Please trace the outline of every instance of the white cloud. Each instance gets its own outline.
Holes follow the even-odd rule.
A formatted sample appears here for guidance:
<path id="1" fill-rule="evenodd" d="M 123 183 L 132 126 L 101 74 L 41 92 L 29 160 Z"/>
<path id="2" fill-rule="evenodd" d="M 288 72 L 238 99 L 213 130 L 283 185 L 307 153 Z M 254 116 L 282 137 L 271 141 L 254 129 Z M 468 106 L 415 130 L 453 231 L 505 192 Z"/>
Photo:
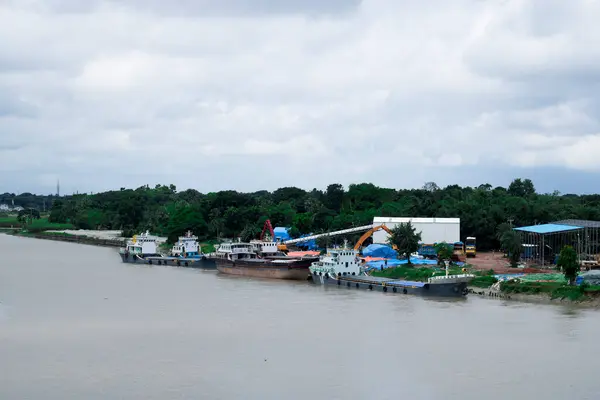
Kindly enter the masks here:
<path id="1" fill-rule="evenodd" d="M 293 0 L 253 3 L 243 0 L 215 2 L 143 2 L 136 0 L 78 2 L 69 0 L 19 1 L 0 4 L 0 157 L 0 172 L 19 171 L 20 186 L 34 191 L 52 190 L 48 177 L 60 176 L 62 185 L 90 191 L 160 182 L 207 191 L 229 188 L 249 190 L 282 186 L 322 187 L 331 182 L 369 181 L 390 186 L 420 186 L 424 180 L 477 184 L 464 175 L 449 177 L 442 172 L 463 166 L 485 166 L 495 171 L 517 167 L 552 167 L 600 172 L 600 159 L 589 155 L 600 150 L 598 49 L 600 5 L 592 1 L 531 0 L 434 2 L 426 5 L 405 1 L 379 0 L 321 2 Z M 14 187 L 12 174 L 2 174 L 1 186 Z M 199 170 L 211 174 L 211 179 L 196 185 Z"/>

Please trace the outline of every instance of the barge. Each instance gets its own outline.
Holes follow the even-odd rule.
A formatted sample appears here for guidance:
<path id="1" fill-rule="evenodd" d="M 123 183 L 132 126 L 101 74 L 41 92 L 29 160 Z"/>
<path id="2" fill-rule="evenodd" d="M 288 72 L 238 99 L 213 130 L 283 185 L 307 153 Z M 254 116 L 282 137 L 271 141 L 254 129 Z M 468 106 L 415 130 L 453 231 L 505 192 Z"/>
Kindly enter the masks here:
<path id="1" fill-rule="evenodd" d="M 385 292 L 441 297 L 461 297 L 467 294 L 467 284 L 474 276 L 469 274 L 459 275 L 449 275 L 429 278 L 428 282 L 421 282 L 371 276 L 366 273 L 355 249 L 348 248 L 346 244 L 343 248 L 333 249 L 328 249 L 326 254 L 320 257 L 319 261 L 312 263 L 310 270 L 312 282 L 316 284 L 331 285 L 353 289 L 361 289 Z"/>
<path id="2" fill-rule="evenodd" d="M 253 241 L 249 243 L 224 243 L 219 248 L 213 259 L 219 272 L 232 275 L 251 277 L 292 280 L 309 280 L 309 267 L 319 257 L 289 257 L 283 254 L 279 251 L 277 243 L 272 242 Z"/>
<path id="3" fill-rule="evenodd" d="M 188 231 L 186 235 L 179 238 L 178 242 L 174 245 L 169 256 L 164 256 L 157 251 L 157 237 L 151 235 L 147 231 L 139 235 L 135 235 L 127 243 L 125 248 L 120 249 L 120 255 L 123 262 L 127 263 L 157 265 L 210 268 L 211 264 L 207 259 L 206 255 L 202 254 L 195 237 Z"/>

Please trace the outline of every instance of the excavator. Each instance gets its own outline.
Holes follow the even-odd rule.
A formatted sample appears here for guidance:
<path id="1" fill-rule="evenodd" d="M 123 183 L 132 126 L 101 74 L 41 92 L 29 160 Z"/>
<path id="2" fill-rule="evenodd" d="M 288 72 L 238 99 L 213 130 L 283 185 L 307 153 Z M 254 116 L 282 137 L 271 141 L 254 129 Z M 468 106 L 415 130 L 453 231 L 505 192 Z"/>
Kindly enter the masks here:
<path id="1" fill-rule="evenodd" d="M 267 229 L 270 236 L 271 241 L 275 241 L 275 236 L 273 228 L 271 223 L 269 219 L 267 219 L 264 224 L 260 237 L 261 242 L 262 241 L 266 241 L 264 240 L 269 238 L 267 236 L 266 238 Z M 288 249 L 285 244 L 280 242 L 279 244 L 278 242 L 278 250 L 284 253 L 288 253 Z"/>
<path id="2" fill-rule="evenodd" d="M 366 239 L 372 236 L 373 233 L 380 230 L 383 230 L 390 234 L 392 233 L 390 229 L 385 225 L 377 225 L 379 226 L 374 226 L 374 227 L 363 234 L 356 243 L 354 247 L 354 250 L 359 250 Z M 396 245 L 393 245 L 392 248 L 397 251 L 398 249 Z"/>

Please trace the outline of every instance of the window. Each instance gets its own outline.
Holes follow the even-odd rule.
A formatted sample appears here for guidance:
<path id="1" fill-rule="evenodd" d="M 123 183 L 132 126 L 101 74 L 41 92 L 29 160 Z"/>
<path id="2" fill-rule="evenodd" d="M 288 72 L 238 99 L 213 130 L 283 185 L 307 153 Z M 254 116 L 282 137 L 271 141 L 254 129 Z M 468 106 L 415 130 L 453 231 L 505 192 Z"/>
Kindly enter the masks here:
<path id="1" fill-rule="evenodd" d="M 346 268 L 348 268 L 348 262 L 345 263 Z"/>

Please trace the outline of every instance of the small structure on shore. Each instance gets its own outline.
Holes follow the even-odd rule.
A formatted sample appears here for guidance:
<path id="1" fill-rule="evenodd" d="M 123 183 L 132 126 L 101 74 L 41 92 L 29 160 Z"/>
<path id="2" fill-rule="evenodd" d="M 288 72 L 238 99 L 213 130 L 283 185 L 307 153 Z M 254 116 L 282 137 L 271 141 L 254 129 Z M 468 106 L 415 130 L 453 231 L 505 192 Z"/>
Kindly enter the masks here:
<path id="1" fill-rule="evenodd" d="M 550 265 L 555 265 L 561 250 L 564 246 L 570 245 L 576 250 L 580 260 L 590 260 L 595 261 L 600 253 L 600 222 L 596 221 L 574 220 L 563 220 L 555 223 L 543 224 L 514 228 L 515 231 L 519 232 L 523 246 L 522 259 L 541 266 Z"/>

